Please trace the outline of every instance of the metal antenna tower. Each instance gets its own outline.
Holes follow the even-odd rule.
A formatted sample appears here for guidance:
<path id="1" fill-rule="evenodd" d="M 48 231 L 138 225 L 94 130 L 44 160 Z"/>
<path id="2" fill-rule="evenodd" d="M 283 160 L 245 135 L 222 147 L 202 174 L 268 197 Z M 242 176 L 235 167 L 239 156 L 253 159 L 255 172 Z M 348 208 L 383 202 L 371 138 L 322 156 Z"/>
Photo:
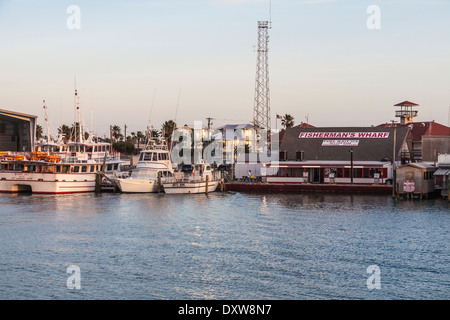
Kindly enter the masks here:
<path id="1" fill-rule="evenodd" d="M 271 22 L 267 21 L 258 21 L 258 35 L 257 58 L 256 80 L 255 87 L 255 100 L 253 116 L 253 122 L 258 134 L 261 129 L 265 129 L 267 132 L 269 140 L 269 133 L 271 121 L 270 120 L 270 105 L 269 82 L 268 44 L 269 40 L 268 30 L 271 28 Z"/>

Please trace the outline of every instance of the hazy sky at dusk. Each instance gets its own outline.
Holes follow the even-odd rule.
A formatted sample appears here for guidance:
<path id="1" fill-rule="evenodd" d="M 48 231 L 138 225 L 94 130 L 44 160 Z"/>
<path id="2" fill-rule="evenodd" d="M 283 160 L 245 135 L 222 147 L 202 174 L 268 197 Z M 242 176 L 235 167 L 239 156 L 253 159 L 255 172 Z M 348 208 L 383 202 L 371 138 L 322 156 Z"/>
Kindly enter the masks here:
<path id="1" fill-rule="evenodd" d="M 163 120 L 175 119 L 179 125 L 211 117 L 216 118 L 215 124 L 250 122 L 253 114 L 256 64 L 257 21 L 269 19 L 269 1 L 247 0 L 232 0 L 62 1 L 0 0 L 0 108 L 39 115 L 38 123 L 43 124 L 42 99 L 47 101 L 52 127 L 56 128 L 62 122 L 69 124 L 74 120 L 73 88 L 75 74 L 82 109 L 88 128 L 93 110 L 95 131 L 102 136 L 106 133 L 109 124 L 128 125 L 128 132 L 145 129 L 151 116 L 152 123 L 159 129 Z M 317 126 L 366 126 L 394 120 L 394 104 L 407 99 L 420 104 L 418 121 L 435 120 L 447 126 L 450 103 L 450 0 L 273 0 L 269 48 L 271 103 L 271 112 L 274 125 L 276 114 L 292 114 L 298 124 L 309 114 L 310 123 Z M 66 22 L 70 15 L 65 11 L 71 4 L 81 8 L 81 30 L 67 29 Z M 381 8 L 381 30 L 368 30 L 366 23 L 370 15 L 366 11 L 370 4 Z M 181 93 L 177 112 L 178 93 Z M 155 89 L 155 101 L 151 109 Z"/>

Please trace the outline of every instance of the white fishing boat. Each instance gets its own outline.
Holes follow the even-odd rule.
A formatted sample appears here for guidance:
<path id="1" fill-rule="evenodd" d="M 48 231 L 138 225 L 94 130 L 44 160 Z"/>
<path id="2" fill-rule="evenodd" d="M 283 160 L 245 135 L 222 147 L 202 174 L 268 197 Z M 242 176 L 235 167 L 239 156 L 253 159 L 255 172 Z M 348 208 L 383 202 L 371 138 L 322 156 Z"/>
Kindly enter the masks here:
<path id="1" fill-rule="evenodd" d="M 73 193 L 94 192 L 97 172 L 113 175 L 115 172 L 120 170 L 120 166 L 123 162 L 117 153 L 110 153 L 106 150 L 100 153 L 104 156 L 95 158 L 97 152 L 85 153 L 79 152 L 74 155 L 70 153 L 61 154 L 57 153 L 55 154 L 43 152 L 19 153 L 14 153 L 6 152 L 0 153 L 0 192 L 8 192 L 15 193 L 19 192 L 42 193 L 56 194 L 63 193 Z"/>
<path id="2" fill-rule="evenodd" d="M 95 192 L 96 174 L 101 172 L 105 178 L 111 177 L 117 172 L 121 171 L 121 165 L 126 163 L 120 159 L 120 153 L 112 151 L 110 143 L 93 142 L 92 135 L 85 141 L 78 101 L 78 97 L 75 90 L 80 127 L 78 137 L 73 142 L 64 143 L 60 138 L 56 143 L 51 140 L 50 132 L 46 112 L 47 130 L 47 140 L 39 142 L 35 147 L 35 152 L 28 153 L 10 152 L 0 152 L 0 192 L 9 192 L 13 193 L 22 192 L 55 194 L 64 193 L 72 193 Z M 44 109 L 47 110 L 44 101 Z"/>
<path id="3" fill-rule="evenodd" d="M 175 172 L 174 177 L 165 179 L 163 183 L 163 189 L 166 194 L 193 194 L 215 192 L 221 180 L 219 171 L 213 171 L 210 164 L 202 163 L 194 165 L 183 165 L 183 166 L 180 172 Z"/>
<path id="4" fill-rule="evenodd" d="M 132 171 L 130 176 L 125 178 L 119 177 L 114 178 L 114 180 L 123 193 L 149 193 L 158 192 L 158 175 L 162 181 L 173 175 L 173 169 L 170 154 L 165 140 L 161 138 L 152 138 L 145 149 L 140 152 L 140 156 L 136 168 Z"/>

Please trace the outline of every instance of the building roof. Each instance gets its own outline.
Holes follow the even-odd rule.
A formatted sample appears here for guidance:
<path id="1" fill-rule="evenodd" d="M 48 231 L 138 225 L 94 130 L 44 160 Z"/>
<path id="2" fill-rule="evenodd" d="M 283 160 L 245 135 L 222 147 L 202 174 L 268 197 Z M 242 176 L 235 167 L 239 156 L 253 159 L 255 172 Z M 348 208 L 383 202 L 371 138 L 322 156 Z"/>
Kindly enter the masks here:
<path id="1" fill-rule="evenodd" d="M 410 127 L 411 131 L 411 137 L 413 142 L 418 142 L 422 141 L 422 136 L 428 136 L 426 135 L 435 136 L 446 136 L 450 135 L 450 127 L 443 125 L 438 123 L 434 121 L 422 122 L 415 122 L 407 124 L 391 123 L 382 124 L 376 127 Z"/>
<path id="2" fill-rule="evenodd" d="M 307 123 L 302 122 L 298 125 L 294 127 L 301 127 L 305 128 L 306 127 L 312 128 L 316 127 L 312 125 Z"/>
<path id="3" fill-rule="evenodd" d="M 353 161 L 391 161 L 393 157 L 394 135 L 394 131 L 396 128 L 396 155 L 398 156 L 402 147 L 406 142 L 409 132 L 409 127 L 326 127 L 308 128 L 295 127 L 287 129 L 283 137 L 280 147 L 280 151 L 287 151 L 287 160 L 296 160 L 296 152 L 303 151 L 303 160 L 309 160 L 350 161 L 350 150 L 353 150 Z M 324 143 L 327 140 L 343 140 L 352 142 L 358 144 L 353 146 L 337 146 Z M 330 133 L 336 136 L 336 133 L 362 133 L 359 138 L 357 136 L 349 138 L 337 137 L 329 137 Z M 383 138 L 372 138 L 362 137 L 370 134 L 384 136 Z M 312 138 L 308 137 L 307 133 L 316 133 L 321 137 Z M 300 138 L 300 133 L 305 133 L 302 138 Z"/>
<path id="4" fill-rule="evenodd" d="M 406 164 L 398 168 L 407 167 L 413 167 L 423 169 L 433 169 L 433 171 L 435 167 L 432 165 L 428 163 L 422 162 L 418 162 L 416 163 L 410 163 Z"/>
<path id="5" fill-rule="evenodd" d="M 37 116 L 33 115 L 26 114 L 8 110 L 0 109 L 0 115 L 11 117 L 21 120 L 30 121 L 30 119 L 34 119 L 38 118 Z"/>
<path id="6" fill-rule="evenodd" d="M 439 168 L 434 174 L 434 176 L 445 176 L 450 175 L 450 168 Z"/>
<path id="7" fill-rule="evenodd" d="M 405 101 L 401 102 L 397 104 L 393 105 L 396 106 L 419 106 L 419 105 L 409 101 Z"/>

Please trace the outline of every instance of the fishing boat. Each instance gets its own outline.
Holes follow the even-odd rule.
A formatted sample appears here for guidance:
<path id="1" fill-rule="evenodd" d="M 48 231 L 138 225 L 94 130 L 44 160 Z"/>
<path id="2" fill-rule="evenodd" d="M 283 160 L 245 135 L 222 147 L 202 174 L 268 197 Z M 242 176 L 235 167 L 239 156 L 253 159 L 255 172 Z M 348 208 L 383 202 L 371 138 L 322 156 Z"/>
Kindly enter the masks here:
<path id="1" fill-rule="evenodd" d="M 93 192 L 95 191 L 96 174 L 100 172 L 111 175 L 120 170 L 120 166 L 125 161 L 121 161 L 118 153 L 110 152 L 108 146 L 104 145 L 98 146 L 94 144 L 78 144 L 77 147 L 82 147 L 105 148 L 105 152 L 99 152 L 93 151 L 89 153 L 83 152 L 79 152 L 74 154 L 69 152 L 64 154 L 58 153 L 54 154 L 41 152 L 23 153 L 15 153 L 5 152 L 0 155 L 0 192 L 8 192 L 13 193 L 22 192 L 51 194 Z M 103 157 L 99 156 L 103 153 Z"/>
<path id="2" fill-rule="evenodd" d="M 211 165 L 203 162 L 195 165 L 183 165 L 180 172 L 175 172 L 173 177 L 165 179 L 163 183 L 163 189 L 166 194 L 194 194 L 214 192 L 217 188 L 221 180 L 220 177 L 220 172 L 212 170 Z"/>
<path id="3" fill-rule="evenodd" d="M 149 193 L 158 192 L 158 179 L 160 179 L 160 189 L 163 181 L 173 175 L 173 169 L 170 154 L 165 139 L 159 138 L 151 138 L 145 149 L 140 152 L 140 157 L 135 169 L 131 171 L 130 177 L 115 177 L 114 180 L 123 194 L 124 193 Z"/>
<path id="4" fill-rule="evenodd" d="M 51 194 L 72 193 L 94 192 L 97 173 L 101 173 L 104 178 L 108 179 L 121 170 L 121 166 L 126 162 L 120 160 L 120 153 L 112 151 L 110 143 L 95 142 L 90 134 L 87 140 L 84 136 L 80 112 L 79 117 L 80 128 L 78 137 L 72 141 L 65 143 L 60 139 L 57 143 L 51 140 L 46 112 L 47 129 L 47 141 L 41 141 L 35 147 L 34 151 L 30 153 L 10 152 L 0 152 L 0 192 L 8 192 L 13 193 L 22 192 Z M 79 113 L 78 97 L 75 89 L 75 94 L 77 98 L 77 109 Z M 45 100 L 44 107 L 46 111 Z"/>

